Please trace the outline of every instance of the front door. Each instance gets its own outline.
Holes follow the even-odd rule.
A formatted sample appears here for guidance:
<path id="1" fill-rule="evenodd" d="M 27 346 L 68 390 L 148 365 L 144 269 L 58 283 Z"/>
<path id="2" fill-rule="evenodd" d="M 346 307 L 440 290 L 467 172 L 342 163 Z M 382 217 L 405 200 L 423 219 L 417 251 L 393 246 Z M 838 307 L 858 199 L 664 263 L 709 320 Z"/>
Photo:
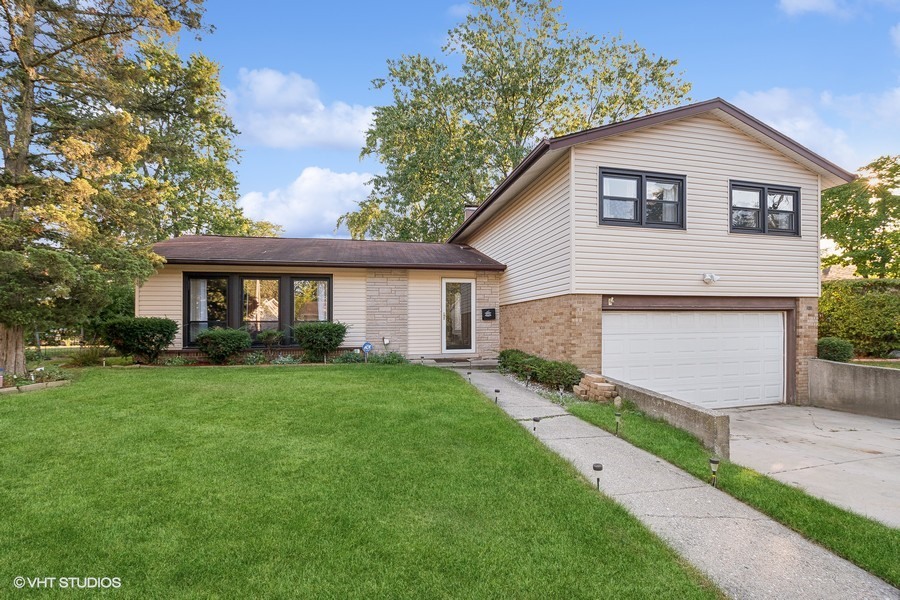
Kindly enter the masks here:
<path id="1" fill-rule="evenodd" d="M 463 279 L 443 279 L 443 314 L 442 351 L 446 353 L 462 352 L 473 352 L 475 348 L 474 314 L 475 300 L 475 280 Z"/>

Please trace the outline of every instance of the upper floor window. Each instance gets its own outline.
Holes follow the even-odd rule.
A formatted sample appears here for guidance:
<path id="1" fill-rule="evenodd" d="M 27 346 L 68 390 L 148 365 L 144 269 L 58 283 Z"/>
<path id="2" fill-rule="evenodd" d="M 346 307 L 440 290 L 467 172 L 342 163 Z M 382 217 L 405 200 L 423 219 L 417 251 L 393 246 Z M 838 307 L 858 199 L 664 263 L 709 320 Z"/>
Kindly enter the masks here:
<path id="1" fill-rule="evenodd" d="M 610 224 L 663 228 L 684 228 L 685 200 L 685 177 L 681 175 L 671 175 L 619 170 L 601 170 L 600 175 L 601 194 L 600 211 L 601 223 Z"/>
<path id="2" fill-rule="evenodd" d="M 730 214 L 731 231 L 736 232 L 799 235 L 799 212 L 800 190 L 792 187 L 732 181 L 730 187 L 731 207 Z"/>

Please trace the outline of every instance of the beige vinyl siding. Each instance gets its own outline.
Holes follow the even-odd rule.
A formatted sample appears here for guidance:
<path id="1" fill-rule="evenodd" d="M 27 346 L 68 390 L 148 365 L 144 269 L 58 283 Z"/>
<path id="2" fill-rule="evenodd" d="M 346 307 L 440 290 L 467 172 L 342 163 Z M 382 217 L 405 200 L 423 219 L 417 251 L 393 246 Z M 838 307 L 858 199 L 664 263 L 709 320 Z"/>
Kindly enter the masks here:
<path id="1" fill-rule="evenodd" d="M 819 292 L 819 176 L 710 115 L 689 118 L 574 147 L 572 151 L 573 169 L 574 258 L 573 293 L 738 296 L 817 296 Z M 617 168 L 686 175 L 686 231 L 599 225 L 599 167 Z M 801 237 L 729 233 L 729 180 L 787 185 L 801 188 Z M 703 284 L 701 274 L 711 272 L 723 278 L 714 285 Z"/>
<path id="2" fill-rule="evenodd" d="M 507 266 L 500 285 L 500 305 L 554 296 L 568 293 L 570 288 L 571 244 L 569 214 L 569 157 L 565 156 L 515 198 L 497 215 L 466 240 L 469 245 Z"/>
<path id="3" fill-rule="evenodd" d="M 366 335 L 366 269 L 335 269 L 280 267 L 236 266 L 221 267 L 202 265 L 195 266 L 179 265 L 168 265 L 151 277 L 136 293 L 136 315 L 166 317 L 179 322 L 179 332 L 171 348 L 181 348 L 183 344 L 181 328 L 183 316 L 183 273 L 188 272 L 202 272 L 260 274 L 332 275 L 333 320 L 348 324 L 348 332 L 343 346 L 358 347 L 364 343 Z"/>
<path id="4" fill-rule="evenodd" d="M 408 344 L 407 355 L 414 359 L 420 356 L 428 356 L 441 354 L 442 316 L 442 281 L 446 278 L 475 280 L 476 272 L 459 271 L 411 270 L 408 273 Z"/>

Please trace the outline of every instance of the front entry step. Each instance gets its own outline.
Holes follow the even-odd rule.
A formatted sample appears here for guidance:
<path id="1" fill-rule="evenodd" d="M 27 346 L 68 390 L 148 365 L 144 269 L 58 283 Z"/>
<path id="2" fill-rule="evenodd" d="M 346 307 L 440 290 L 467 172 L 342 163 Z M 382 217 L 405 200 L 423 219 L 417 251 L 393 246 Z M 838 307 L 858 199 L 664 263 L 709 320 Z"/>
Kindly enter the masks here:
<path id="1" fill-rule="evenodd" d="M 601 402 L 607 402 L 614 399 L 618 395 L 616 386 L 608 381 L 600 375 L 592 374 L 586 374 L 579 383 L 572 388 L 577 397 L 583 400 Z"/>

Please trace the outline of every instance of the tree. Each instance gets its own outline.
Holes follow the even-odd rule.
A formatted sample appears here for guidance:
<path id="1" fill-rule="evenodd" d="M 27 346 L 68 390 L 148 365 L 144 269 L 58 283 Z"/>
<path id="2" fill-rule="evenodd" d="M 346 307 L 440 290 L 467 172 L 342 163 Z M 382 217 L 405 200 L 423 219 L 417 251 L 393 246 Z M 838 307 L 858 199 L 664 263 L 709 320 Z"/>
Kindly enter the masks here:
<path id="1" fill-rule="evenodd" d="M 393 103 L 376 108 L 374 121 L 367 132 L 362 156 L 377 156 L 386 172 L 373 178 L 371 192 L 356 211 L 341 216 L 338 225 L 346 224 L 354 237 L 426 241 L 443 241 L 462 221 L 464 204 L 478 204 L 517 165 L 540 138 L 573 132 L 647 113 L 686 100 L 690 87 L 673 70 L 677 61 L 654 57 L 636 43 L 625 43 L 621 37 L 603 38 L 569 31 L 556 0 L 473 0 L 473 10 L 462 23 L 450 31 L 443 52 L 448 63 L 462 65 L 454 70 L 438 60 L 416 54 L 389 61 L 387 78 L 374 80 L 374 88 L 391 90 Z"/>
<path id="2" fill-rule="evenodd" d="M 881 157 L 860 170 L 860 177 L 849 183 L 825 191 L 822 196 L 822 235 L 834 241 L 837 247 L 834 252 L 823 258 L 823 264 L 853 266 L 862 278 L 900 278 L 900 155 Z"/>
<path id="3" fill-rule="evenodd" d="M 38 322 L 77 322 L 106 303 L 109 288 L 129 285 L 150 275 L 159 261 L 144 242 L 152 225 L 146 219 L 157 200 L 159 185 L 142 177 L 134 167 L 151 142 L 129 110 L 135 87 L 147 77 L 147 68 L 140 59 L 140 42 L 145 49 L 184 28 L 198 32 L 201 26 L 201 0 L 104 0 L 100 2 L 60 2 L 37 0 L 0 0 L 0 146 L 3 158 L 0 194 L 0 365 L 9 373 L 24 373 L 24 326 Z"/>

